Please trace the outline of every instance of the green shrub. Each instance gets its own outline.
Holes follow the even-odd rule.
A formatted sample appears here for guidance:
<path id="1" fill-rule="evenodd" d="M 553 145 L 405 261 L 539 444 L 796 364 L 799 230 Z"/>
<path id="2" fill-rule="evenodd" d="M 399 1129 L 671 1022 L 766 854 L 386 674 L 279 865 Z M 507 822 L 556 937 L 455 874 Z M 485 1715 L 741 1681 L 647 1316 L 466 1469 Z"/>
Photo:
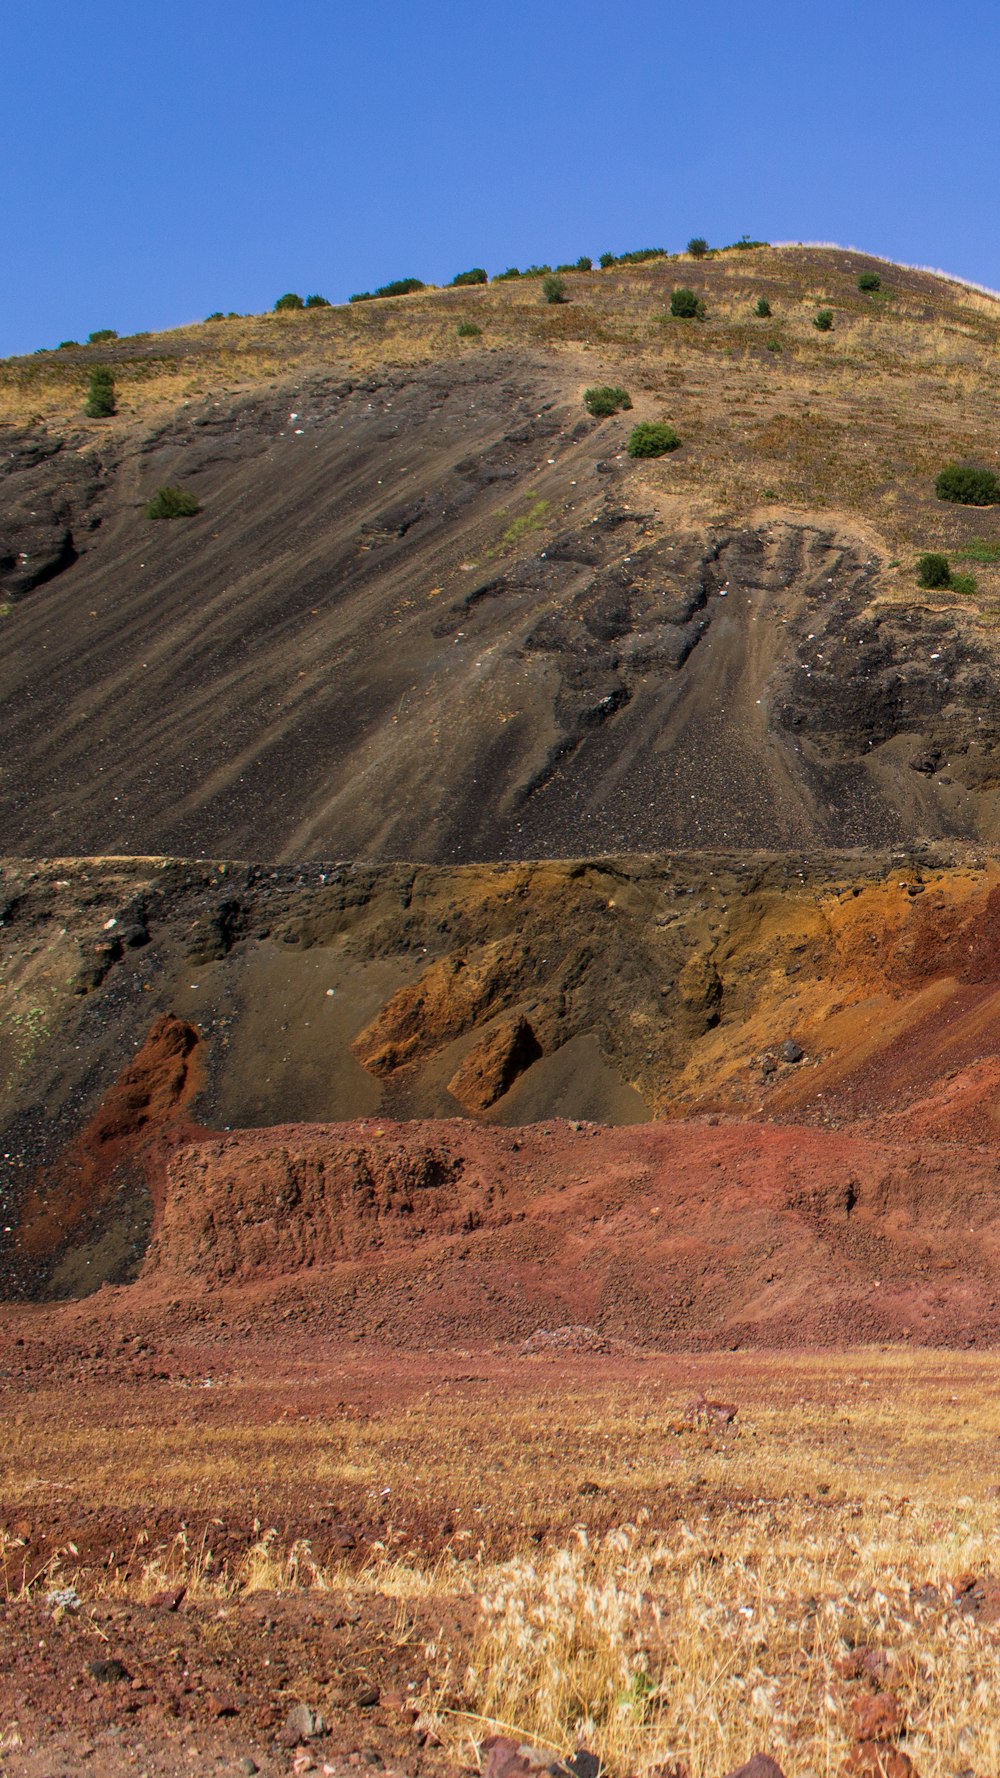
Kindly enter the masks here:
<path id="1" fill-rule="evenodd" d="M 567 301 L 565 284 L 562 278 L 552 273 L 543 278 L 542 285 L 542 292 L 544 301 L 549 304 L 559 304 Z"/>
<path id="2" fill-rule="evenodd" d="M 962 504 L 978 506 L 992 505 L 1000 501 L 1000 485 L 994 472 L 984 468 L 950 464 L 938 474 L 935 484 L 935 493 L 939 499 Z"/>
<path id="3" fill-rule="evenodd" d="M 196 515 L 200 510 L 200 504 L 193 493 L 174 486 L 166 485 L 158 488 L 145 507 L 145 514 L 150 520 L 171 519 Z"/>
<path id="4" fill-rule="evenodd" d="M 600 253 L 598 264 L 601 269 L 608 269 L 616 263 L 614 254 L 608 252 Z"/>
<path id="5" fill-rule="evenodd" d="M 511 266 L 500 273 L 495 275 L 493 282 L 506 281 L 520 278 L 523 275 L 517 267 Z"/>
<path id="6" fill-rule="evenodd" d="M 225 318 L 222 311 L 214 311 L 206 317 L 206 322 L 214 322 L 219 321 Z"/>
<path id="7" fill-rule="evenodd" d="M 959 572 L 952 572 L 950 579 L 950 585 L 952 591 L 962 596 L 971 596 L 976 592 L 977 584 L 975 577 L 971 573 Z"/>
<path id="8" fill-rule="evenodd" d="M 693 257 L 697 259 L 703 258 L 709 250 L 707 240 L 702 237 L 694 237 L 687 243 L 687 252 Z"/>
<path id="9" fill-rule="evenodd" d="M 482 332 L 481 327 L 472 321 L 464 320 L 458 324 L 457 331 L 458 336 L 462 338 L 468 338 L 479 337 Z"/>
<path id="10" fill-rule="evenodd" d="M 392 297 L 414 293 L 426 289 L 426 284 L 418 278 L 409 277 L 396 280 L 376 288 L 373 294 L 377 298 Z"/>
<path id="11" fill-rule="evenodd" d="M 681 441 L 673 427 L 668 424 L 660 422 L 642 422 L 635 426 L 628 440 L 627 449 L 629 455 L 634 458 L 658 457 L 679 448 Z"/>
<path id="12" fill-rule="evenodd" d="M 522 276 L 528 278 L 541 278 L 552 273 L 552 267 L 548 264 L 540 264 L 542 265 L 531 264 L 523 271 Z"/>
<path id="13" fill-rule="evenodd" d="M 593 268 L 593 262 L 591 257 L 587 255 L 581 255 L 575 263 L 574 269 L 580 271 L 591 271 Z"/>
<path id="14" fill-rule="evenodd" d="M 877 273 L 869 271 L 861 274 L 858 279 L 857 284 L 860 292 L 877 292 L 881 287 L 881 279 Z"/>
<path id="15" fill-rule="evenodd" d="M 769 318 L 772 313 L 771 307 L 769 302 L 765 297 L 761 296 L 757 301 L 754 312 L 757 317 L 762 318 Z"/>
<path id="16" fill-rule="evenodd" d="M 814 318 L 813 324 L 818 330 L 826 332 L 832 330 L 834 320 L 833 311 L 827 308 L 824 308 L 819 310 Z"/>
<path id="17" fill-rule="evenodd" d="M 488 284 L 488 275 L 483 267 L 474 267 L 469 270 L 458 274 L 451 281 L 453 287 L 480 285 Z"/>
<path id="18" fill-rule="evenodd" d="M 98 365 L 91 371 L 84 411 L 87 417 L 96 418 L 111 417 L 116 411 L 116 405 L 114 379 L 111 370 L 105 365 Z"/>
<path id="19" fill-rule="evenodd" d="M 1000 561 L 1000 543 L 990 541 L 984 538 L 975 538 L 959 552 L 963 558 L 982 564 L 990 564 Z"/>
<path id="20" fill-rule="evenodd" d="M 586 389 L 583 397 L 584 405 L 592 416 L 598 418 L 608 417 L 620 411 L 630 410 L 632 406 L 631 398 L 626 390 L 619 386 L 602 385 Z"/>
<path id="21" fill-rule="evenodd" d="M 79 342 L 75 340 L 64 340 L 59 343 L 58 349 L 60 350 L 70 348 L 75 348 L 79 346 Z"/>
<path id="22" fill-rule="evenodd" d="M 315 293 L 307 296 L 305 300 L 305 308 L 310 309 L 331 307 L 330 301 L 320 294 Z"/>
<path id="23" fill-rule="evenodd" d="M 373 292 L 363 292 L 350 295 L 349 302 L 353 303 L 408 294 L 426 289 L 425 283 L 417 278 L 404 278 L 376 288 Z"/>
<path id="24" fill-rule="evenodd" d="M 704 305 L 693 291 L 684 287 L 678 287 L 672 291 L 670 299 L 670 315 L 677 318 L 695 318 L 704 314 Z"/>
<path id="25" fill-rule="evenodd" d="M 771 352 L 776 354 L 781 353 L 783 348 L 780 339 L 773 337 L 766 341 L 766 349 Z"/>
<path id="26" fill-rule="evenodd" d="M 278 298 L 274 305 L 274 312 L 298 311 L 303 309 L 305 305 L 302 297 L 295 292 L 287 292 Z"/>
<path id="27" fill-rule="evenodd" d="M 949 587 L 951 576 L 948 558 L 943 554 L 933 552 L 925 552 L 918 557 L 917 568 L 918 583 L 923 587 L 935 589 Z"/>
<path id="28" fill-rule="evenodd" d="M 92 331 L 88 336 L 87 344 L 97 344 L 118 339 L 118 334 L 116 330 L 108 328 Z"/>

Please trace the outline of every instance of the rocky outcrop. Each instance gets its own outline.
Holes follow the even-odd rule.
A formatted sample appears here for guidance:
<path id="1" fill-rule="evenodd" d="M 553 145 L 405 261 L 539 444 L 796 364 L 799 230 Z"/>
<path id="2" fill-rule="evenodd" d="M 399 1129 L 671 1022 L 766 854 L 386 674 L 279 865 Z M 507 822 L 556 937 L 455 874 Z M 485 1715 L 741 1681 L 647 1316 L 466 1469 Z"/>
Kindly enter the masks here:
<path id="1" fill-rule="evenodd" d="M 543 1053 L 529 1021 L 522 1013 L 512 1013 L 500 1019 L 466 1055 L 448 1084 L 448 1090 L 465 1108 L 474 1113 L 484 1112 L 507 1092 L 516 1079 Z"/>

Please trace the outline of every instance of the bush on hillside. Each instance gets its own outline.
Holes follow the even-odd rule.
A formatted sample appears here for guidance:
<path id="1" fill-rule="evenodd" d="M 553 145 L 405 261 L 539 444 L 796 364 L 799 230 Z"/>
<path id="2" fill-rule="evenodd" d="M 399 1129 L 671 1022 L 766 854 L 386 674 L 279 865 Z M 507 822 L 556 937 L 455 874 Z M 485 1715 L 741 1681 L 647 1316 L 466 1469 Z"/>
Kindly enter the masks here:
<path id="1" fill-rule="evenodd" d="M 481 327 L 472 321 L 464 320 L 458 324 L 457 331 L 458 337 L 463 338 L 479 337 L 482 331 Z"/>
<path id="2" fill-rule="evenodd" d="M 938 498 L 950 502 L 978 506 L 994 505 L 1000 500 L 1000 485 L 994 472 L 987 469 L 954 464 L 949 464 L 938 474 L 935 484 L 935 492 Z"/>
<path id="3" fill-rule="evenodd" d="M 833 311 L 827 308 L 824 308 L 819 310 L 814 318 L 813 324 L 819 331 L 832 331 L 834 318 Z"/>
<path id="4" fill-rule="evenodd" d="M 216 311 L 209 314 L 206 318 L 206 322 L 215 322 L 220 321 L 225 318 L 222 311 Z"/>
<path id="5" fill-rule="evenodd" d="M 150 520 L 171 519 L 196 515 L 200 510 L 200 504 L 192 492 L 168 484 L 158 488 L 145 507 L 145 514 Z"/>
<path id="6" fill-rule="evenodd" d="M 317 293 L 306 296 L 305 305 L 306 309 L 324 308 L 332 306 L 327 298 Z"/>
<path id="7" fill-rule="evenodd" d="M 601 385 L 586 389 L 583 398 L 586 409 L 594 417 L 599 418 L 608 417 L 620 411 L 630 410 L 632 406 L 631 398 L 626 390 L 619 386 Z"/>
<path id="8" fill-rule="evenodd" d="M 977 584 L 975 577 L 968 572 L 952 572 L 950 578 L 950 590 L 962 596 L 971 596 L 976 592 Z"/>
<path id="9" fill-rule="evenodd" d="M 512 266 L 507 268 L 502 272 L 495 275 L 493 282 L 506 281 L 520 278 L 522 274 L 519 268 Z"/>
<path id="10" fill-rule="evenodd" d="M 607 252 L 603 252 L 599 257 L 599 265 L 601 269 L 608 269 L 616 263 L 614 254 Z"/>
<path id="11" fill-rule="evenodd" d="M 857 280 L 859 292 L 877 292 L 881 287 L 881 279 L 877 273 L 869 271 L 861 274 Z"/>
<path id="12" fill-rule="evenodd" d="M 918 581 L 922 587 L 932 589 L 949 587 L 951 577 L 948 559 L 944 554 L 933 552 L 925 552 L 918 557 L 917 568 Z"/>
<path id="13" fill-rule="evenodd" d="M 708 253 L 709 249 L 707 240 L 702 237 L 694 237 L 687 243 L 687 252 L 693 257 L 697 259 L 701 259 Z"/>
<path id="14" fill-rule="evenodd" d="M 679 287 L 672 291 L 670 299 L 670 315 L 677 318 L 694 318 L 702 316 L 705 311 L 704 304 L 691 289 Z"/>
<path id="15" fill-rule="evenodd" d="M 758 300 L 755 307 L 755 315 L 760 318 L 769 318 L 772 313 L 770 302 L 762 295 Z"/>
<path id="16" fill-rule="evenodd" d="M 79 346 L 79 342 L 75 340 L 64 340 L 59 342 L 58 349 L 60 350 L 70 348 L 75 348 Z"/>
<path id="17" fill-rule="evenodd" d="M 488 275 L 483 267 L 474 267 L 469 270 L 458 274 L 451 281 L 453 287 L 484 285 L 488 283 Z"/>
<path id="18" fill-rule="evenodd" d="M 111 370 L 105 365 L 97 365 L 91 372 L 84 409 L 87 417 L 96 418 L 111 417 L 116 411 L 116 405 L 114 379 Z"/>
<path id="19" fill-rule="evenodd" d="M 116 330 L 109 328 L 95 330 L 89 334 L 87 344 L 97 344 L 118 339 L 118 334 Z"/>
<path id="20" fill-rule="evenodd" d="M 679 448 L 681 441 L 673 427 L 666 423 L 658 422 L 642 422 L 635 426 L 628 440 L 627 449 L 629 455 L 634 458 L 658 457 Z"/>
<path id="21" fill-rule="evenodd" d="M 601 385 L 585 389 L 583 400 L 588 412 L 594 417 L 607 417 L 621 411 L 631 410 L 632 405 L 631 398 L 627 390 L 620 386 Z"/>
<path id="22" fill-rule="evenodd" d="M 274 312 L 288 312 L 301 310 L 305 307 L 303 299 L 298 293 L 288 292 L 278 298 L 274 305 Z"/>
<path id="23" fill-rule="evenodd" d="M 361 292 L 349 296 L 349 302 L 354 303 L 409 294 L 426 289 L 425 282 L 416 278 L 404 278 L 383 285 L 370 292 Z"/>
<path id="24" fill-rule="evenodd" d="M 593 262 L 591 257 L 587 255 L 581 255 L 575 263 L 574 269 L 580 271 L 591 271 L 593 268 Z"/>
<path id="25" fill-rule="evenodd" d="M 544 301 L 549 304 L 558 304 L 563 303 L 567 300 L 565 283 L 561 277 L 550 273 L 542 279 L 542 293 Z"/>

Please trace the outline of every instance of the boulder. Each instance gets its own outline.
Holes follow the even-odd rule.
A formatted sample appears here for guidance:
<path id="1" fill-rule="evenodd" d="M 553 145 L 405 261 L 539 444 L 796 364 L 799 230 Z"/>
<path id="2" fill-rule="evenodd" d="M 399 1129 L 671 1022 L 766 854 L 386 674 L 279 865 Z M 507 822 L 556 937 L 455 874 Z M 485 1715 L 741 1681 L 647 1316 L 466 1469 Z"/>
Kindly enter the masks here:
<path id="1" fill-rule="evenodd" d="M 468 1110 L 474 1112 L 485 1111 L 508 1091 L 515 1080 L 543 1053 L 530 1023 L 522 1014 L 513 1013 L 503 1016 L 467 1054 L 448 1084 L 448 1090 Z"/>

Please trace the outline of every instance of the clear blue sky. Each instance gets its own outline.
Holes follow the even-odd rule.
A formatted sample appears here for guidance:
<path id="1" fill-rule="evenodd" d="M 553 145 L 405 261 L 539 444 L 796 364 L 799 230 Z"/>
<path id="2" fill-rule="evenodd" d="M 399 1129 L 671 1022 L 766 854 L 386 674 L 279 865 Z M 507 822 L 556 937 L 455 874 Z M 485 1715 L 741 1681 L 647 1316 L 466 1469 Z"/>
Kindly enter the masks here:
<path id="1" fill-rule="evenodd" d="M 474 263 L 488 268 L 652 245 L 680 248 L 695 232 L 720 245 L 745 233 L 771 239 L 830 239 L 1000 286 L 1000 233 L 997 229 L 999 7 L 976 0 L 677 0 L 342 0 L 169 0 L 5 0 L 2 35 L 5 160 L 0 178 L 5 254 L 0 311 L 0 353 L 26 351 L 108 325 L 123 333 L 198 319 L 214 309 L 262 310 L 287 288 L 344 301 L 350 292 L 408 274 L 440 283 Z"/>

